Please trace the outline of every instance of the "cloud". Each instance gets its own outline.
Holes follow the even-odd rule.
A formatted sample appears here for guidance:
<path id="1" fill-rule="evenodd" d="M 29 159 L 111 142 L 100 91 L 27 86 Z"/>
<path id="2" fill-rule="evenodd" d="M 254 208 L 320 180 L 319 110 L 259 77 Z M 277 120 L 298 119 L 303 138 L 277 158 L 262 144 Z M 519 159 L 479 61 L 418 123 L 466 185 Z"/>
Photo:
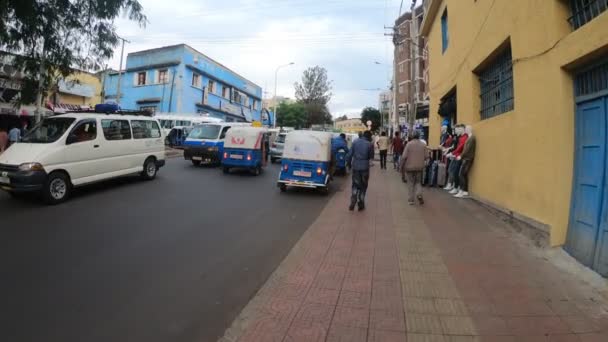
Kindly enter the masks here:
<path id="1" fill-rule="evenodd" d="M 221 2 L 206 0 L 180 0 L 179 4 L 158 0 L 140 0 L 149 19 L 149 23 L 144 29 L 122 18 L 116 22 L 119 34 L 132 42 L 125 46 L 125 53 L 163 46 L 182 43 L 188 44 L 261 86 L 267 96 L 273 96 L 276 67 L 291 62 L 295 65 L 281 69 L 278 75 L 277 94 L 294 98 L 293 84 L 300 79 L 303 71 L 308 67 L 319 65 L 327 68 L 329 78 L 333 80 L 334 96 L 329 106 L 334 115 L 361 111 L 364 106 L 377 106 L 379 93 L 361 89 L 387 88 L 391 77 L 392 47 L 389 39 L 383 35 L 385 25 L 391 25 L 397 15 L 399 0 L 308 0 L 304 1 L 286 0 L 268 0 L 262 1 L 246 0 Z M 120 47 L 110 63 L 111 67 L 118 68 Z"/>

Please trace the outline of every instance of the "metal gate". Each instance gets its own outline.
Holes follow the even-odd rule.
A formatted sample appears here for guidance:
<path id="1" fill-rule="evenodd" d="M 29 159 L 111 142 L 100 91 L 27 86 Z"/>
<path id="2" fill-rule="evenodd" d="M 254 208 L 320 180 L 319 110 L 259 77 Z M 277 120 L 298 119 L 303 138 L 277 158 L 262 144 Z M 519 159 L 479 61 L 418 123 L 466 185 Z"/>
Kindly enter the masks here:
<path id="1" fill-rule="evenodd" d="M 607 177 L 608 113 L 608 63 L 603 63 L 578 74 L 575 80 L 575 89 L 577 100 L 577 106 L 575 120 L 575 160 L 570 220 L 566 250 L 583 264 L 592 268 L 604 276 L 608 276 L 608 181 Z"/>

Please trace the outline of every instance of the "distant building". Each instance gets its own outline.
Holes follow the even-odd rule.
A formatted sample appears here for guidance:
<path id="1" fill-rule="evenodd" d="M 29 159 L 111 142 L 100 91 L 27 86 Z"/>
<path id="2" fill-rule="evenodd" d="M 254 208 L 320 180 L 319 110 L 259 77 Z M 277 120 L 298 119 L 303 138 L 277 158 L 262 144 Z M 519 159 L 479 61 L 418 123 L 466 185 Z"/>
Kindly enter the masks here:
<path id="1" fill-rule="evenodd" d="M 383 118 L 382 122 L 384 126 L 383 130 L 387 131 L 392 127 L 390 123 L 390 119 L 393 115 L 393 99 L 392 92 L 389 90 L 380 93 L 379 98 L 378 108 Z"/>
<path id="2" fill-rule="evenodd" d="M 351 118 L 353 119 L 339 120 L 334 121 L 334 127 L 335 129 L 345 133 L 356 133 L 365 131 L 368 128 L 362 123 L 360 118 Z"/>
<path id="3" fill-rule="evenodd" d="M 197 113 L 230 121 L 262 121 L 262 88 L 186 44 L 170 46 L 130 53 L 127 57 L 126 68 L 123 72 L 119 100 L 117 96 L 118 72 L 110 73 L 105 79 L 105 99 L 118 101 L 123 109 L 144 109 L 152 112 L 175 113 Z"/>
<path id="4" fill-rule="evenodd" d="M 423 6 L 419 6 L 412 12 L 405 13 L 395 21 L 394 43 L 395 79 L 393 83 L 393 93 L 396 111 L 391 118 L 391 125 L 403 125 L 407 123 L 423 127 L 428 136 L 429 99 L 428 78 L 428 56 L 425 38 L 419 34 L 424 16 Z"/>
<path id="5" fill-rule="evenodd" d="M 266 108 L 270 110 L 273 110 L 276 103 L 277 106 L 283 103 L 285 103 L 290 104 L 295 102 L 296 101 L 288 97 L 278 96 L 275 97 L 271 97 L 273 98 L 263 100 L 263 108 Z"/>

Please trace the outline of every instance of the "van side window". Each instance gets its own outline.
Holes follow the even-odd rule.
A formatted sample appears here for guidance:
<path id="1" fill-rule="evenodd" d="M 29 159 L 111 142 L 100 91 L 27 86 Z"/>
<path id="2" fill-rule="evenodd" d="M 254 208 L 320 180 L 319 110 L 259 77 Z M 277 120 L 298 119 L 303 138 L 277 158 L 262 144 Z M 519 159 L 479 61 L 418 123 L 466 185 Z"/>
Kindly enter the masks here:
<path id="1" fill-rule="evenodd" d="M 226 126 L 228 127 L 224 127 L 221 132 L 220 137 L 219 139 L 222 140 L 225 138 L 227 132 L 230 128 L 230 126 Z"/>
<path id="2" fill-rule="evenodd" d="M 89 120 L 83 120 L 76 124 L 76 126 L 72 130 L 69 135 L 72 144 L 77 143 L 94 140 L 97 137 L 96 122 L 97 121 L 88 119 Z"/>
<path id="3" fill-rule="evenodd" d="M 158 125 L 155 121 L 145 120 L 132 120 L 131 123 L 133 134 L 133 139 L 141 139 L 158 138 L 161 136 L 160 129 Z"/>
<path id="4" fill-rule="evenodd" d="M 110 141 L 115 140 L 131 140 L 131 131 L 130 126 L 128 120 L 117 120 L 107 119 L 105 120 L 101 120 L 102 127 L 105 139 Z"/>

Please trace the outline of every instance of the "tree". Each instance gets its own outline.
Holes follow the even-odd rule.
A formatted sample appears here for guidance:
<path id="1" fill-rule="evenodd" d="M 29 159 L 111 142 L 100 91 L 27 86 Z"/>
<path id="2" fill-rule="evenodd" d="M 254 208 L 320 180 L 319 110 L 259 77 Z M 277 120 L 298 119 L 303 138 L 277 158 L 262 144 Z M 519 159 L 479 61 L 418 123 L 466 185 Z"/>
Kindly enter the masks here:
<path id="1" fill-rule="evenodd" d="M 327 106 L 332 96 L 332 82 L 328 80 L 326 68 L 315 66 L 304 71 L 301 83 L 295 82 L 295 95 L 298 101 L 305 105 L 308 115 L 308 125 L 319 124 L 325 124 L 332 123 L 333 119 Z"/>
<path id="2" fill-rule="evenodd" d="M 348 120 L 348 119 L 347 115 L 342 115 L 342 116 L 336 119 L 336 121 L 343 121 Z"/>
<path id="3" fill-rule="evenodd" d="M 57 79 L 67 77 L 75 68 L 96 71 L 103 62 L 112 57 L 118 38 L 113 20 L 124 12 L 130 19 L 144 26 L 148 21 L 138 0 L 0 0 L 0 49 L 16 54 L 14 62 L 16 68 L 23 71 L 24 77 L 19 102 L 24 103 L 34 103 L 39 90 L 43 95 L 57 84 Z M 41 80 L 42 86 L 38 87 Z"/>
<path id="4" fill-rule="evenodd" d="M 307 124 L 308 116 L 305 105 L 299 102 L 290 103 L 282 102 L 277 109 L 277 125 L 281 127 L 293 127 L 297 129 L 304 128 Z"/>
<path id="5" fill-rule="evenodd" d="M 371 107 L 367 107 L 365 108 L 364 108 L 361 114 L 361 120 L 363 124 L 367 126 L 367 121 L 371 121 L 372 123 L 372 131 L 377 131 L 378 129 L 381 125 L 381 114 L 379 110 L 375 108 Z"/>

